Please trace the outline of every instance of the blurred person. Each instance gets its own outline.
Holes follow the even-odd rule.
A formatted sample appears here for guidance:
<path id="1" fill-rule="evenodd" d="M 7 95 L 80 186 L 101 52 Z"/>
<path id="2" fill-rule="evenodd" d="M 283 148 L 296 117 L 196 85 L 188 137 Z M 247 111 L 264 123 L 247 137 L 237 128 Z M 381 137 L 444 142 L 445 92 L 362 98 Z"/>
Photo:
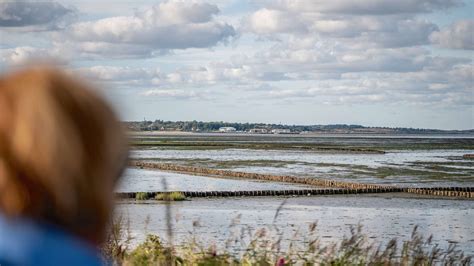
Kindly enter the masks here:
<path id="1" fill-rule="evenodd" d="M 120 123 L 109 105 L 87 85 L 55 69 L 46 67 L 26 69 L 0 77 L 0 265 L 98 265 L 102 263 L 98 248 L 104 238 L 113 207 L 114 187 L 125 166 L 127 154 L 126 140 Z"/>

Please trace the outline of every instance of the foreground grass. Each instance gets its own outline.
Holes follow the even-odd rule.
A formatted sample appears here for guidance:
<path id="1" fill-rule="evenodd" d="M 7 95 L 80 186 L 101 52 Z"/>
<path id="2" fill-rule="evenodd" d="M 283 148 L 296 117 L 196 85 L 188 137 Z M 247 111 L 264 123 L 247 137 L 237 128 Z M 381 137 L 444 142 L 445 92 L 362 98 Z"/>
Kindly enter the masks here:
<path id="1" fill-rule="evenodd" d="M 282 240 L 278 233 L 273 235 L 268 227 L 253 232 L 249 242 L 244 241 L 242 237 L 227 241 L 224 250 L 218 250 L 215 246 L 198 243 L 195 236 L 182 245 L 167 246 L 157 235 L 148 235 L 145 241 L 133 248 L 129 248 L 130 238 L 129 233 L 123 232 L 123 225 L 120 221 L 113 224 L 109 238 L 103 248 L 103 253 L 105 258 L 117 265 L 276 265 L 280 266 L 285 265 L 471 265 L 472 257 L 464 255 L 454 244 L 446 248 L 441 248 L 432 242 L 432 237 L 424 238 L 415 227 L 410 239 L 406 241 L 399 241 L 394 238 L 384 245 L 377 245 L 369 242 L 367 237 L 363 234 L 361 226 L 352 228 L 350 235 L 333 244 L 322 245 L 316 233 L 316 224 L 311 224 L 306 234 L 296 242 L 291 242 L 289 246 L 284 248 L 280 245 Z M 241 247 L 240 252 L 233 250 L 237 246 Z"/>

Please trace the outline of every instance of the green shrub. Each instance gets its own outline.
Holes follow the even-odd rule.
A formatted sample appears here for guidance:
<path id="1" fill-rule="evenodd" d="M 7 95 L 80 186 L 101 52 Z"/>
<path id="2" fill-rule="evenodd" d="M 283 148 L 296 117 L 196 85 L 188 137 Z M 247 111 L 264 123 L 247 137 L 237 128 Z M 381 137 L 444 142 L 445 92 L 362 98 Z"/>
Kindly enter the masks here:
<path id="1" fill-rule="evenodd" d="M 155 197 L 156 200 L 175 201 L 182 201 L 186 199 L 185 195 L 181 192 L 166 192 L 164 193 L 158 193 Z"/>
<path id="2" fill-rule="evenodd" d="M 150 199 L 150 197 L 149 193 L 145 192 L 137 192 L 135 196 L 135 199 L 138 200 L 146 200 Z"/>
<path id="3" fill-rule="evenodd" d="M 167 250 L 163 247 L 158 236 L 152 235 L 148 235 L 145 241 L 139 245 L 128 254 L 127 255 L 125 260 L 126 264 L 137 265 L 148 265 L 157 264 L 157 262 L 162 262 L 166 261 L 166 255 Z"/>

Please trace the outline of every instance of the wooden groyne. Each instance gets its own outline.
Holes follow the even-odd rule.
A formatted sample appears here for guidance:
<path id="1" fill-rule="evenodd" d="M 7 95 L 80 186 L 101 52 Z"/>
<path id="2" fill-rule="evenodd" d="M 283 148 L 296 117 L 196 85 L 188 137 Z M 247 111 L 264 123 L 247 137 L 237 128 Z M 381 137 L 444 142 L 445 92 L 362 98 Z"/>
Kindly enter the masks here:
<path id="1" fill-rule="evenodd" d="M 474 198 L 474 188 L 464 188 L 458 187 L 452 190 L 434 190 L 431 188 L 418 188 L 414 189 L 400 188 L 389 188 L 367 189 L 312 189 L 290 190 L 265 190 L 243 191 L 184 191 L 162 192 L 128 192 L 116 193 L 116 197 L 123 199 L 135 199 L 138 193 L 145 194 L 144 198 L 153 199 L 157 194 L 166 193 L 172 193 L 177 192 L 183 194 L 186 198 L 213 197 L 238 197 L 249 196 L 253 197 L 266 196 L 305 196 L 328 195 L 355 194 L 382 193 L 400 193 L 405 192 L 425 195 L 429 195 L 449 197 L 470 198 Z"/>
<path id="2" fill-rule="evenodd" d="M 463 198 L 474 198 L 474 188 L 472 187 L 435 187 L 433 188 L 406 188 L 404 192 L 419 194 L 423 195 L 438 196 L 450 197 Z"/>
<path id="3" fill-rule="evenodd" d="M 463 198 L 474 198 L 474 187 L 436 187 L 414 188 L 385 185 L 360 183 L 341 181 L 322 179 L 300 177 L 285 175 L 278 175 L 254 173 L 215 169 L 199 167 L 178 165 L 166 163 L 159 163 L 140 161 L 130 161 L 131 166 L 140 168 L 157 169 L 164 171 L 183 173 L 206 176 L 217 176 L 223 178 L 235 178 L 250 179 L 301 184 L 325 188 L 334 188 L 332 189 L 291 190 L 284 190 L 288 192 L 268 190 L 258 192 L 252 191 L 239 191 L 189 192 L 182 192 L 188 197 L 199 197 L 189 193 L 207 193 L 204 197 L 210 197 L 214 196 L 221 197 L 226 195 L 233 196 L 256 196 L 305 195 L 305 191 L 309 191 L 306 194 L 315 195 L 344 194 L 377 193 L 387 193 L 402 192 L 424 195 Z M 257 195 L 254 193 L 261 193 Z"/>
<path id="4" fill-rule="evenodd" d="M 199 167 L 178 165 L 166 163 L 159 163 L 139 161 L 130 161 L 131 166 L 140 168 L 157 169 L 167 171 L 197 175 L 210 176 L 216 176 L 226 178 L 226 177 L 248 179 L 264 180 L 266 181 L 283 182 L 308 185 L 320 187 L 344 188 L 353 189 L 365 189 L 388 188 L 394 188 L 394 186 L 373 184 L 369 184 L 320 179 L 299 177 L 287 175 L 278 175 L 254 173 L 234 171 Z"/>
<path id="5" fill-rule="evenodd" d="M 146 193 L 146 198 L 154 198 L 157 194 L 164 193 L 170 193 L 177 192 L 182 194 L 186 197 L 230 197 L 253 196 L 301 196 L 324 195 L 349 194 L 378 193 L 399 192 L 403 192 L 403 188 L 392 188 L 388 189 L 312 189 L 290 190 L 262 190 L 240 191 L 181 191 L 159 192 L 128 192 L 116 193 L 118 198 L 136 198 L 137 193 Z"/>

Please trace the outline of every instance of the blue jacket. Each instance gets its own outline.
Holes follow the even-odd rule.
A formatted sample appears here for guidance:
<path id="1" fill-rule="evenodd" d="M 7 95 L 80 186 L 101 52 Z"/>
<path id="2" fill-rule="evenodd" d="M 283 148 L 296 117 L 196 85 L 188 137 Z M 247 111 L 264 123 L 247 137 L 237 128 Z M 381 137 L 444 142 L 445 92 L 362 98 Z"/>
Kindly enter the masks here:
<path id="1" fill-rule="evenodd" d="M 93 266 L 102 264 L 98 251 L 93 247 L 88 245 L 75 237 L 68 234 L 51 226 L 41 225 L 29 219 L 8 219 L 0 213 L 0 266 L 15 265 L 87 265 Z"/>

